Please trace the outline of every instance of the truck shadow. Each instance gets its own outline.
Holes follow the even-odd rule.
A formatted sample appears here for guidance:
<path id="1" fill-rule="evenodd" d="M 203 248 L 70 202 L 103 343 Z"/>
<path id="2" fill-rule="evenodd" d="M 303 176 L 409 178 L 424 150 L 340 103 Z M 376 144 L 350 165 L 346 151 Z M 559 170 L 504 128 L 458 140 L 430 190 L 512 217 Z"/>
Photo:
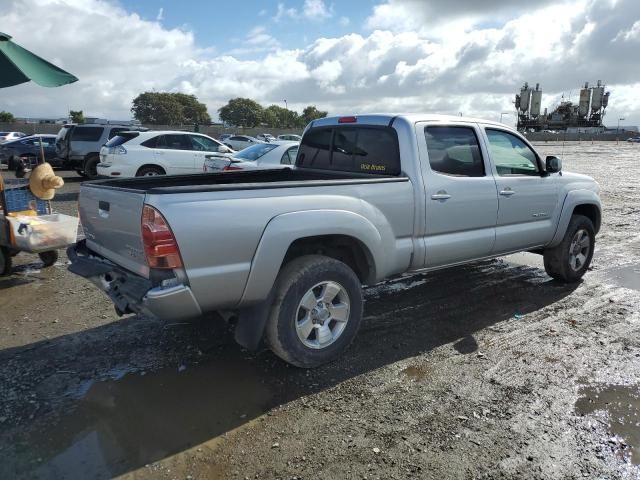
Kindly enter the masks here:
<path id="1" fill-rule="evenodd" d="M 51 340 L 0 352 L 0 365 L 18 379 L 22 370 L 32 372 L 24 376 L 24 384 L 40 379 L 35 391 L 40 404 L 49 405 L 36 410 L 21 403 L 11 428 L 0 434 L 0 478 L 108 478 L 126 473 L 220 436 L 279 405 L 315 393 L 367 372 L 429 351 L 444 344 L 452 344 L 451 355 L 471 353 L 479 348 L 472 334 L 490 326 L 541 309 L 569 295 L 575 287 L 555 283 L 539 269 L 496 260 L 435 273 L 398 278 L 366 289 L 365 323 L 355 343 L 341 360 L 310 372 L 287 366 L 266 350 L 256 353 L 243 352 L 234 344 L 227 328 L 203 320 L 191 323 L 162 324 L 153 320 L 133 316 L 104 326 Z M 15 391 L 30 392 L 19 383 L 8 385 Z M 11 381 L 0 374 L 0 391 Z"/>

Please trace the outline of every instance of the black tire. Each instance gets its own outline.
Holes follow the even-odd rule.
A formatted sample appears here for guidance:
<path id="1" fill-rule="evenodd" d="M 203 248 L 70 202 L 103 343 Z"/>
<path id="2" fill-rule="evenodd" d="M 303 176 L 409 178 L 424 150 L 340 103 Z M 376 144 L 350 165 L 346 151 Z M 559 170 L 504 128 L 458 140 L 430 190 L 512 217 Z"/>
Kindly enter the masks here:
<path id="1" fill-rule="evenodd" d="M 0 276 L 5 276 L 10 274 L 12 270 L 12 258 L 9 251 L 6 247 L 0 247 Z"/>
<path id="2" fill-rule="evenodd" d="M 97 166 L 100 160 L 98 155 L 92 155 L 86 159 L 83 170 L 86 177 L 92 180 L 99 178 L 97 170 Z"/>
<path id="3" fill-rule="evenodd" d="M 83 170 L 77 169 L 75 170 L 78 175 L 82 177 L 86 178 L 87 176 Z"/>
<path id="4" fill-rule="evenodd" d="M 43 263 L 45 268 L 54 265 L 57 261 L 59 257 L 58 252 L 59 251 L 53 250 L 51 251 L 47 251 L 39 253 L 38 255 L 40 259 Z"/>
<path id="5" fill-rule="evenodd" d="M 137 171 L 136 175 L 137 177 L 144 176 L 149 176 L 164 175 L 167 173 L 161 167 L 153 166 L 143 166 Z"/>
<path id="6" fill-rule="evenodd" d="M 595 245 L 595 229 L 590 219 L 582 215 L 573 215 L 568 226 L 563 239 L 559 245 L 544 250 L 544 264 L 546 272 L 552 277 L 563 282 L 570 283 L 579 281 L 589 267 L 593 256 Z M 588 250 L 582 249 L 577 257 L 584 256 L 584 261 L 577 261 L 572 267 L 572 251 L 577 251 L 578 246 L 574 245 L 574 241 L 579 232 L 585 233 L 589 243 Z"/>
<path id="7" fill-rule="evenodd" d="M 310 255 L 300 257 L 290 262 L 280 271 L 275 284 L 275 294 L 266 328 L 266 339 L 273 352 L 283 360 L 295 366 L 305 368 L 313 368 L 334 360 L 346 350 L 355 338 L 361 323 L 363 307 L 361 284 L 357 276 L 349 266 L 335 259 L 319 255 Z M 339 299 L 339 304 L 348 305 L 347 320 L 342 329 L 326 346 L 313 348 L 304 344 L 297 332 L 300 304 L 303 297 L 316 286 L 324 282 L 331 282 L 342 288 L 332 301 Z M 327 320 L 314 319 L 313 324 L 321 321 L 323 325 L 314 326 L 306 341 L 320 343 L 316 333 L 326 324 L 329 329 L 337 332 L 336 326 L 341 323 L 331 317 Z M 309 309 L 309 322 L 312 313 Z M 317 286 L 321 291 L 325 287 Z"/>

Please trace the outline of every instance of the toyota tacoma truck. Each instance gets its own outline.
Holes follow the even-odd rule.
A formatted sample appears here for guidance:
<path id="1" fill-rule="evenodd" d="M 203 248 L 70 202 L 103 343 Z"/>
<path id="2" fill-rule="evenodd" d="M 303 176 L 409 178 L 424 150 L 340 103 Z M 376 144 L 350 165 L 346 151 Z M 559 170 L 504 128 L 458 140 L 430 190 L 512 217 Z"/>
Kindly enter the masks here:
<path id="1" fill-rule="evenodd" d="M 172 320 L 194 317 L 213 312 L 237 311 L 235 338 L 244 347 L 256 348 L 263 340 L 284 360 L 299 367 L 314 367 L 334 359 L 354 340 L 363 316 L 362 286 L 402 273 L 434 270 L 523 251 L 543 254 L 546 273 L 562 282 L 578 282 L 590 265 L 602 216 L 597 183 L 588 176 L 563 172 L 559 157 L 542 158 L 520 133 L 499 123 L 469 118 L 428 115 L 361 115 L 318 119 L 306 127 L 293 169 L 107 180 L 82 184 L 78 207 L 86 239 L 69 249 L 70 270 L 92 281 L 109 295 L 120 314 L 135 312 Z"/>

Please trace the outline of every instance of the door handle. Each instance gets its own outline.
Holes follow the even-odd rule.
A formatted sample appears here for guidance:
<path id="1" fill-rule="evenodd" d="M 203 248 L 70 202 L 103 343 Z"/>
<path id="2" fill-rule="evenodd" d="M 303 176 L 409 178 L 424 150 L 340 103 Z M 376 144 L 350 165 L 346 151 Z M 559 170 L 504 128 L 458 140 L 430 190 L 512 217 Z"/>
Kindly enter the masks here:
<path id="1" fill-rule="evenodd" d="M 505 196 L 510 196 L 515 194 L 516 192 L 511 189 L 512 188 L 507 187 L 499 192 L 500 195 Z"/>
<path id="2" fill-rule="evenodd" d="M 434 200 L 446 200 L 450 198 L 452 196 L 444 191 L 440 191 L 435 194 L 431 195 L 431 199 Z"/>

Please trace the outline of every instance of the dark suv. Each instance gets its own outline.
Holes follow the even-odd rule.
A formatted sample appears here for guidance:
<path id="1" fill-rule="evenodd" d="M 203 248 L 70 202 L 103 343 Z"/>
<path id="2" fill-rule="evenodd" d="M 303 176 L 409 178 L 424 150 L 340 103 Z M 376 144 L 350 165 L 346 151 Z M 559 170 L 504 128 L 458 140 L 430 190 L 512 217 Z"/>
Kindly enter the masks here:
<path id="1" fill-rule="evenodd" d="M 90 123 L 92 124 L 65 124 L 58 133 L 55 144 L 57 157 L 60 158 L 63 167 L 76 170 L 78 174 L 92 179 L 97 178 L 97 165 L 100 161 L 99 152 L 102 146 L 110 139 L 123 131 L 146 131 L 147 129 L 134 125 L 116 124 L 103 123 L 105 124 Z"/>

